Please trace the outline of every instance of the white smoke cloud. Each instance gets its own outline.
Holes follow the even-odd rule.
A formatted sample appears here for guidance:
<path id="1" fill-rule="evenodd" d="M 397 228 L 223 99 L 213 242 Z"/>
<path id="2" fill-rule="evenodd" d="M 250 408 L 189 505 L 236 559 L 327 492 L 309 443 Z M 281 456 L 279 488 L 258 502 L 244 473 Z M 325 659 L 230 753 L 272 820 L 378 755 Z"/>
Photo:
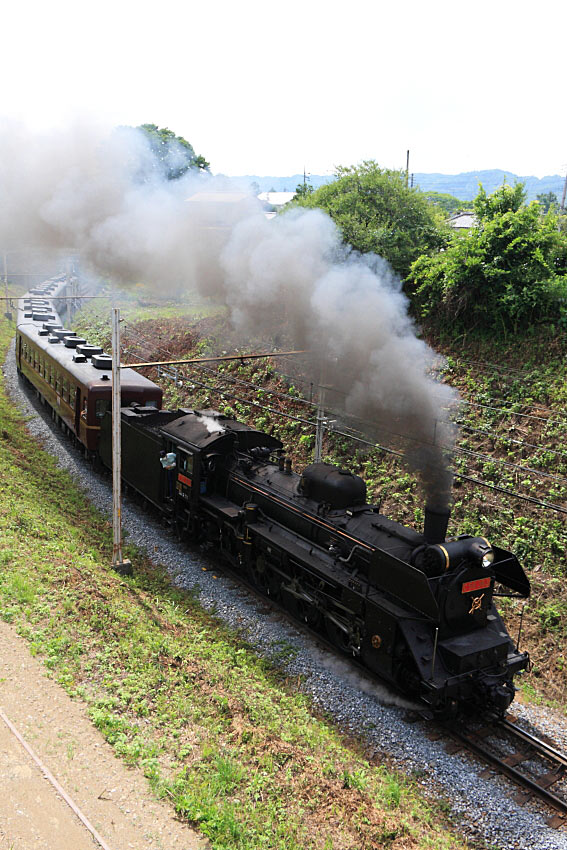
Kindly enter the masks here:
<path id="1" fill-rule="evenodd" d="M 447 502 L 450 484 L 441 450 L 451 444 L 452 436 L 445 408 L 456 402 L 454 391 L 428 377 L 434 354 L 415 334 L 399 280 L 385 261 L 377 257 L 361 257 L 345 249 L 333 221 L 322 211 L 295 209 L 268 222 L 254 198 L 227 196 L 227 180 L 191 174 L 173 182 L 163 179 L 144 134 L 129 127 L 109 133 L 96 126 L 82 124 L 48 136 L 31 135 L 23 127 L 4 121 L 0 128 L 0 249 L 11 251 L 25 247 L 76 251 L 100 273 L 117 282 L 151 282 L 160 290 L 180 291 L 191 286 L 225 301 L 237 329 L 257 335 L 286 323 L 297 345 L 311 349 L 316 382 L 320 376 L 346 395 L 345 409 L 391 431 L 410 437 L 408 461 L 421 471 L 431 504 Z"/>

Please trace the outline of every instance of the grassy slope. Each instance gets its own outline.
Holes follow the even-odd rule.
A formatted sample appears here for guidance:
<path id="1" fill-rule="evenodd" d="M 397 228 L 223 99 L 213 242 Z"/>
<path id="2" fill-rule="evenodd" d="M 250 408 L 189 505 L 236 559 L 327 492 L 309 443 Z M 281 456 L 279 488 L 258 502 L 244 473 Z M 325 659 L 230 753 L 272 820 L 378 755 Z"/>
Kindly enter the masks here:
<path id="1" fill-rule="evenodd" d="M 567 506 L 567 421 L 564 417 L 567 387 L 563 376 L 567 342 L 544 328 L 523 341 L 429 341 L 447 357 L 444 379 L 458 388 L 467 404 L 461 413 L 458 446 L 467 453 L 456 454 L 455 470 L 498 487 L 561 506 Z M 530 651 L 534 668 L 520 680 L 523 693 L 531 698 L 548 701 L 565 711 L 567 692 L 565 640 L 567 636 L 567 595 L 563 592 L 567 522 L 565 515 L 457 478 L 449 533 L 485 534 L 493 542 L 516 553 L 529 575 L 533 594 L 523 613 L 522 647 Z M 247 397 L 306 418 L 306 407 L 296 402 L 297 390 L 275 373 L 272 362 L 219 367 L 224 395 L 187 384 L 178 389 L 168 380 L 163 381 L 168 406 L 213 406 L 272 431 L 282 438 L 299 469 L 311 461 L 314 442 L 313 429 L 232 398 L 231 394 L 246 395 L 242 388 L 226 382 L 229 377 L 248 380 L 287 395 L 285 402 L 256 390 Z M 423 520 L 423 496 L 414 479 L 397 459 L 379 451 L 371 451 L 331 433 L 326 441 L 327 459 L 347 466 L 366 477 L 370 499 L 380 504 L 386 514 L 421 529 Z M 137 325 L 143 337 L 151 341 L 142 356 L 163 357 L 163 348 L 194 355 L 208 347 L 215 351 L 228 348 L 226 327 L 221 316 L 188 327 L 184 321 L 177 324 L 175 333 L 167 334 L 168 321 L 147 320 Z M 517 636 L 523 603 L 499 601 L 511 634 Z M 134 354 L 139 338 L 125 339 Z M 97 329 L 103 337 L 108 331 L 106 320 Z M 198 380 L 211 380 L 195 371 Z"/>
<path id="2" fill-rule="evenodd" d="M 205 612 L 189 594 L 172 589 L 167 580 L 139 551 L 127 550 L 136 567 L 134 578 L 123 579 L 110 571 L 111 539 L 109 524 L 88 503 L 70 480 L 26 433 L 23 421 L 0 389 L 0 490 L 0 615 L 18 629 L 58 681 L 85 703 L 95 724 L 128 763 L 144 771 L 156 793 L 169 800 L 180 816 L 197 825 L 216 848 L 437 848 L 462 847 L 465 843 L 453 837 L 441 812 L 422 800 L 410 782 L 367 760 L 357 745 L 345 742 L 333 727 L 313 717 L 308 700 L 288 687 L 269 666 Z M 14 328 L 0 321 L 0 349 L 5 352 Z"/>

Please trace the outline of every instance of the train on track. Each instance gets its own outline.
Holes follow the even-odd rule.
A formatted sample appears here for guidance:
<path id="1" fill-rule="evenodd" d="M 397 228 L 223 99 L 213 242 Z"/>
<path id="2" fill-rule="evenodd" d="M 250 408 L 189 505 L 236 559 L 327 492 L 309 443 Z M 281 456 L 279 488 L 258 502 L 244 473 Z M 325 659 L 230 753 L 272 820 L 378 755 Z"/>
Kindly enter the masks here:
<path id="1" fill-rule="evenodd" d="M 529 667 L 529 658 L 511 639 L 495 606 L 495 593 L 527 599 L 531 585 L 515 556 L 478 535 L 446 539 L 449 511 L 426 508 L 423 534 L 391 520 L 367 502 L 365 482 L 358 476 L 325 463 L 315 463 L 296 474 L 280 440 L 212 410 L 163 410 L 161 388 L 128 368 L 121 371 L 122 472 L 125 483 L 159 511 L 180 536 L 211 545 L 236 573 L 315 631 L 326 635 L 335 646 L 440 717 L 467 711 L 503 714 L 515 696 L 514 676 Z M 53 304 L 65 281 L 56 278 L 31 291 L 20 303 L 16 336 L 17 369 L 49 407 L 53 415 L 89 455 L 111 468 L 111 358 L 61 326 Z"/>

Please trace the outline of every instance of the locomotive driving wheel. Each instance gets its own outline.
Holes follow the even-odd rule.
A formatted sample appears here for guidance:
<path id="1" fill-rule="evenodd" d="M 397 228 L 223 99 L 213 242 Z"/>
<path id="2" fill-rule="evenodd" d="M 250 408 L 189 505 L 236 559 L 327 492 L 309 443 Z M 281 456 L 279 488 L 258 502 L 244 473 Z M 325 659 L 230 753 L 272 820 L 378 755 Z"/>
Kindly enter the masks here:
<path id="1" fill-rule="evenodd" d="M 264 557 L 261 555 L 256 558 L 251 560 L 248 566 L 247 573 L 251 584 L 259 590 L 263 594 L 274 600 L 279 600 L 281 593 L 281 583 L 279 577 L 266 561 Z"/>

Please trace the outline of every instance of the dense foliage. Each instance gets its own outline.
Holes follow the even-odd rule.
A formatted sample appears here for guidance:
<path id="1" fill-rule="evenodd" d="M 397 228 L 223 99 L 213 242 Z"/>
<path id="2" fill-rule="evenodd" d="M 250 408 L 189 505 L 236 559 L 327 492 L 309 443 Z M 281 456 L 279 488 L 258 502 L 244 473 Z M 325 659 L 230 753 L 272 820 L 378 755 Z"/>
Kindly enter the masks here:
<path id="1" fill-rule="evenodd" d="M 177 179 L 190 170 L 199 171 L 209 171 L 209 164 L 203 156 L 196 154 L 193 147 L 187 140 L 180 136 L 176 136 L 169 128 L 159 128 L 154 124 L 144 124 L 137 127 L 147 136 L 151 149 L 155 156 L 156 166 L 167 180 Z"/>
<path id="2" fill-rule="evenodd" d="M 472 210 L 473 202 L 468 200 L 463 200 L 447 193 L 432 191 L 428 191 L 423 193 L 427 200 L 439 207 L 449 216 L 462 211 L 468 211 Z"/>
<path id="3" fill-rule="evenodd" d="M 550 191 L 546 193 L 541 193 L 536 196 L 538 202 L 543 213 L 547 213 L 551 210 L 557 212 L 559 208 L 559 203 L 556 194 Z"/>
<path id="4" fill-rule="evenodd" d="M 313 191 L 304 190 L 294 202 L 301 206 L 322 208 L 331 216 L 341 230 L 344 240 L 362 253 L 373 252 L 387 259 L 398 274 L 405 278 L 412 263 L 422 254 L 428 254 L 441 248 L 446 242 L 448 237 L 443 224 L 443 214 L 432 205 L 419 190 L 408 188 L 405 172 L 381 169 L 375 161 L 365 161 L 360 166 L 338 167 L 334 181 Z"/>
<path id="5" fill-rule="evenodd" d="M 504 185 L 489 197 L 482 187 L 473 204 L 477 222 L 467 233 L 456 235 L 444 251 L 432 257 L 423 256 L 414 263 L 409 277 L 414 305 L 421 316 L 467 328 L 497 329 L 503 332 L 528 328 L 532 322 L 547 321 L 567 322 L 567 306 L 565 299 L 567 292 L 566 264 L 567 244 L 558 229 L 556 216 L 552 213 L 542 217 L 538 203 L 525 204 L 525 192 L 522 183 L 514 186 Z"/>

